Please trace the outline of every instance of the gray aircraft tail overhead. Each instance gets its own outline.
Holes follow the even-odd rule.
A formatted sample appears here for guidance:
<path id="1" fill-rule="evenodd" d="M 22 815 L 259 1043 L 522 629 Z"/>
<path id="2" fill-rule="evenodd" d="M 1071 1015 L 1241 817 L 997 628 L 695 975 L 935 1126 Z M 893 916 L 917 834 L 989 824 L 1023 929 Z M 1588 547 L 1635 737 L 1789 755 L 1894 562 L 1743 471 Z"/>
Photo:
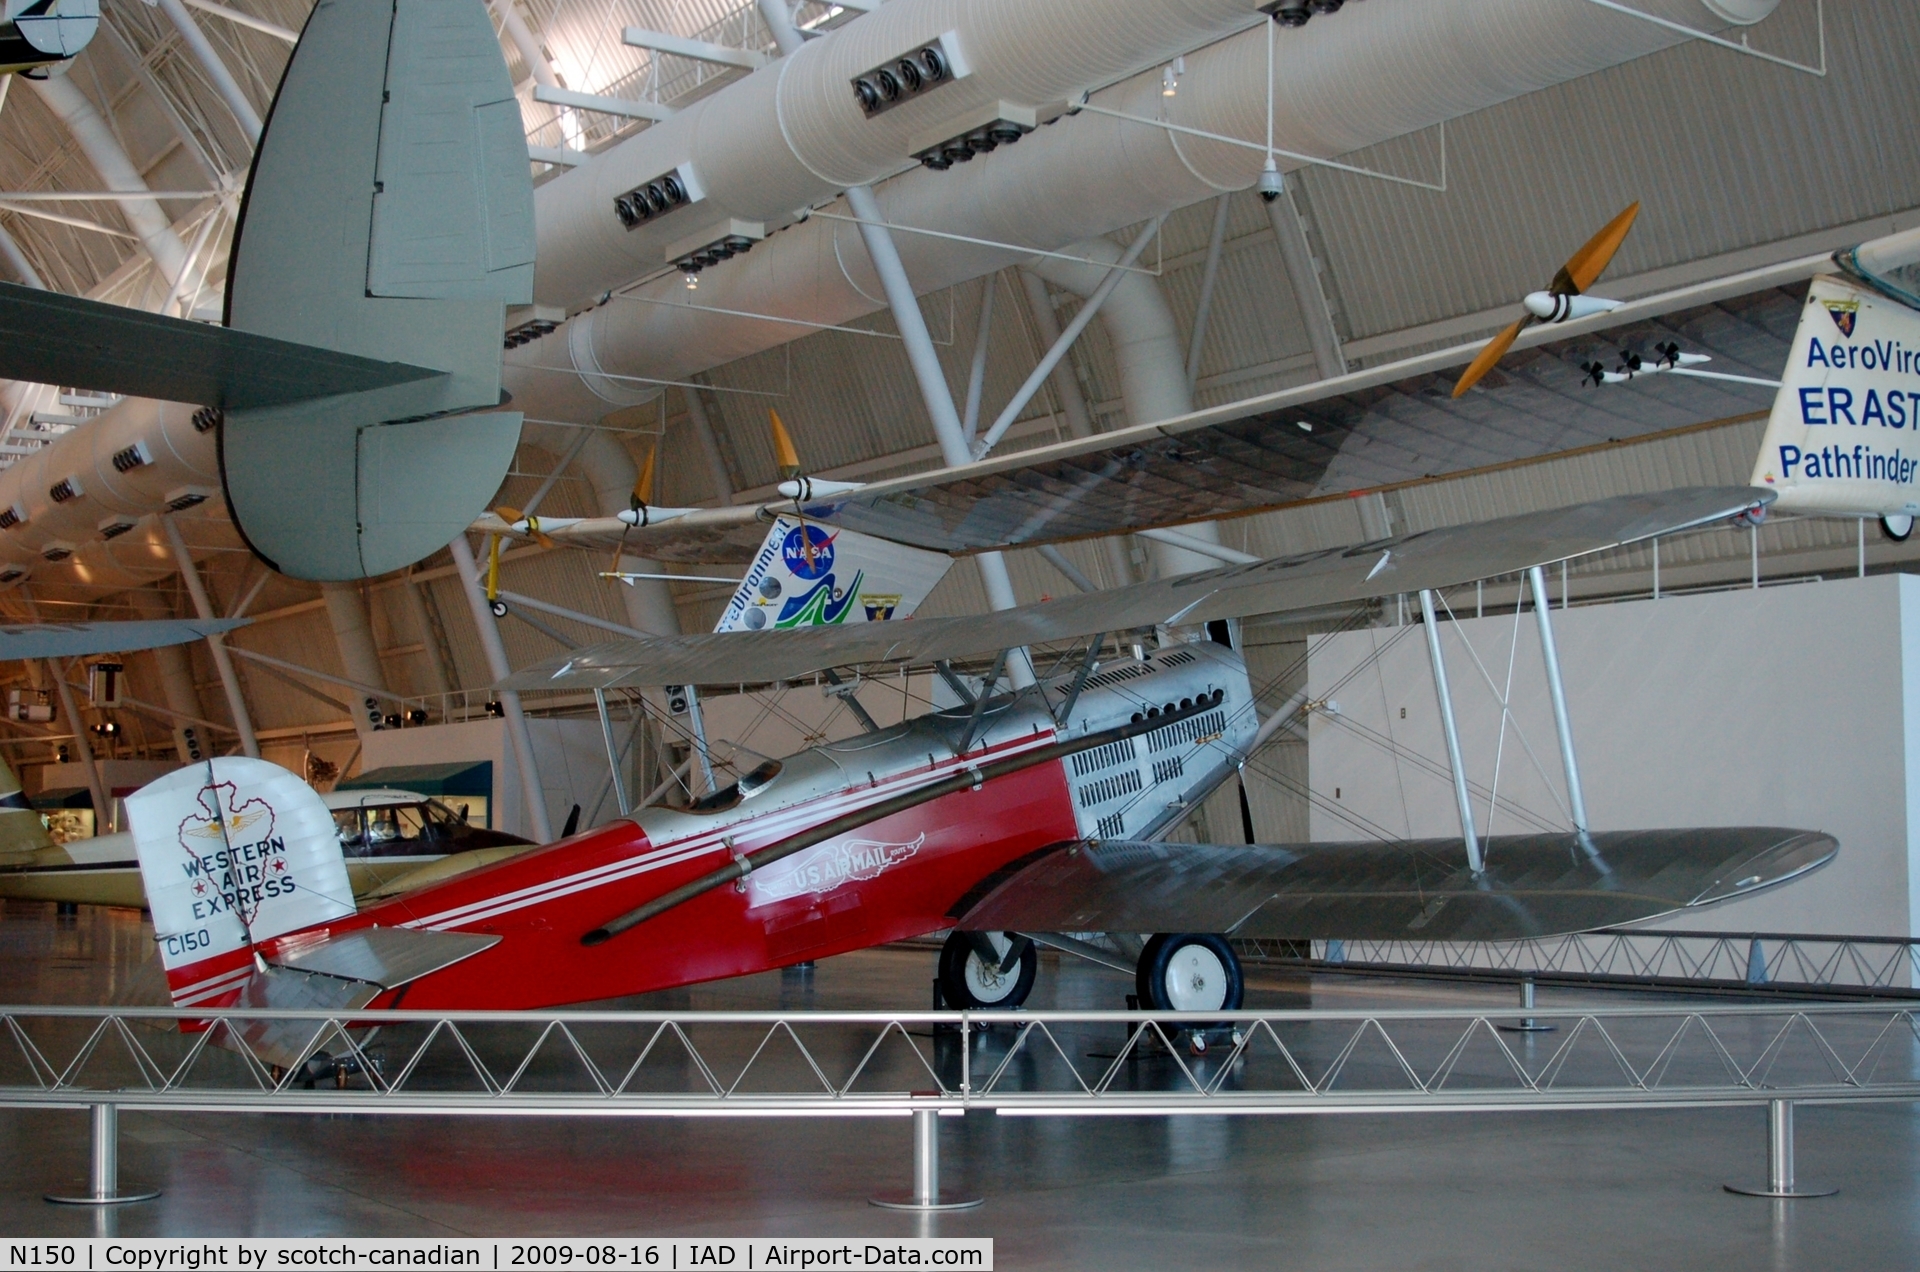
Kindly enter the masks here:
<path id="1" fill-rule="evenodd" d="M 283 574 L 320 581 L 374 576 L 409 565 L 445 545 L 481 512 L 507 472 L 522 416 L 498 409 L 504 306 L 531 300 L 534 241 L 530 171 L 520 116 L 496 36 L 482 0 L 319 0 L 291 57 L 254 158 L 228 264 L 225 326 L 217 327 L 0 283 L 0 376 L 199 404 L 218 412 L 222 478 L 233 519 L 252 549 Z"/>

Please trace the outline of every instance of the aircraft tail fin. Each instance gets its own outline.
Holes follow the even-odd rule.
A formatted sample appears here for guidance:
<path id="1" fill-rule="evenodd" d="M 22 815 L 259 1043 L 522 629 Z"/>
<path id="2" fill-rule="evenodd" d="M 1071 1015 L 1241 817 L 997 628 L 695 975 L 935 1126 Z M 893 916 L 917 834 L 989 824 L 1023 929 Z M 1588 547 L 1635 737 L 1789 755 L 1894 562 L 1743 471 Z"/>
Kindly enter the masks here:
<path id="1" fill-rule="evenodd" d="M 174 1002 L 179 1006 L 224 1005 L 234 1001 L 262 964 L 256 947 L 283 934 L 357 913 L 332 815 L 306 782 L 276 764 L 240 757 L 220 757 L 168 774 L 125 800 L 162 962 Z"/>
<path id="2" fill-rule="evenodd" d="M 229 266 L 226 314 L 230 328 L 364 358 L 430 368 L 434 377 L 279 406 L 226 412 L 220 437 L 223 481 L 235 521 L 255 551 L 285 573 L 308 579 L 368 578 L 412 563 L 443 547 L 483 509 L 505 475 L 519 436 L 520 414 L 499 411 L 505 305 L 531 302 L 534 237 L 531 175 L 520 112 L 496 34 L 483 0 L 337 0 L 315 8 L 290 61 L 255 155 Z"/>
<path id="3" fill-rule="evenodd" d="M 826 626 L 909 618 L 954 563 L 950 557 L 863 534 L 784 516 L 777 517 L 715 629 L 719 632 Z"/>
<path id="4" fill-rule="evenodd" d="M 1908 517 L 1920 512 L 1920 312 L 1854 279 L 1835 275 L 1816 275 L 1811 282 L 1751 480 L 1778 492 L 1775 510 L 1818 515 Z"/>

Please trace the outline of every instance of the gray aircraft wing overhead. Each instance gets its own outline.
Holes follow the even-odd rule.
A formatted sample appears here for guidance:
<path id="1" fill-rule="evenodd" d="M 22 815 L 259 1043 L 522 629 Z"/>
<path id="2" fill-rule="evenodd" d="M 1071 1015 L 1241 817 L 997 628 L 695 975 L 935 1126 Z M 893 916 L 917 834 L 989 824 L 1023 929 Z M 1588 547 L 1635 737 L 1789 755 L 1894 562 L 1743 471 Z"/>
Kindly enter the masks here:
<path id="1" fill-rule="evenodd" d="M 0 626 L 0 660 L 77 657 L 97 654 L 133 652 L 186 643 L 239 628 L 252 622 L 249 618 L 228 619 L 152 620 L 81 623 L 41 623 Z"/>
<path id="2" fill-rule="evenodd" d="M 1604 444 L 1761 416 L 1771 405 L 1805 295 L 1805 279 L 1830 260 L 1819 256 L 1654 296 L 1583 321 L 1532 327 L 1480 385 L 1457 400 L 1451 394 L 1458 373 L 1482 347 L 1476 342 L 1176 418 L 872 485 L 804 508 L 810 518 L 928 549 L 964 553 L 1159 528 L 1271 510 L 1306 501 L 1419 482 Z M 1640 375 L 1625 384 L 1594 383 L 1593 364 L 1615 371 L 1624 352 L 1651 358 L 1668 344 L 1711 359 L 1696 369 L 1733 380 L 1690 374 Z"/>
<path id="3" fill-rule="evenodd" d="M 1620 497 L 1474 524 L 1422 531 L 1345 548 L 1331 549 L 1068 597 L 990 614 L 776 631 L 716 633 L 605 642 L 530 667 L 500 683 L 503 688 L 573 690 L 595 687 L 754 683 L 792 679 L 835 667 L 867 663 L 920 663 L 1163 624 L 1180 625 L 1340 604 L 1499 576 L 1738 516 L 1772 501 L 1771 492 L 1751 487 L 1686 489 Z"/>
<path id="4" fill-rule="evenodd" d="M 1765 827 L 1598 832 L 1585 843 L 1571 833 L 1489 837 L 1483 875 L 1472 875 L 1460 839 L 1241 846 L 1113 841 L 1063 845 L 1022 867 L 954 916 L 962 930 L 1043 932 L 1211 932 L 1246 938 L 1476 941 L 1537 938 L 1630 923 L 1751 893 L 1802 875 L 1832 859 L 1839 845 L 1824 833 Z"/>

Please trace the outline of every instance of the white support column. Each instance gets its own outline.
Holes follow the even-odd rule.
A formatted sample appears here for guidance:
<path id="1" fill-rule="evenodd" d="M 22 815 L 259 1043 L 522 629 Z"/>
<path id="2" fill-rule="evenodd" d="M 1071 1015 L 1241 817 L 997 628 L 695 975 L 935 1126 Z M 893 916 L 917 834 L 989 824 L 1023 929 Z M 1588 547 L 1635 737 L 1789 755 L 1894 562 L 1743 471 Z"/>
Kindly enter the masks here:
<path id="1" fill-rule="evenodd" d="M 1550 604 L 1543 569 L 1535 565 L 1528 572 L 1543 660 L 1556 727 L 1568 794 L 1571 821 L 1577 834 L 1587 836 L 1589 828 L 1574 746 L 1570 721 L 1550 616 Z"/>
<path id="2" fill-rule="evenodd" d="M 63 75 L 29 81 L 44 103 L 58 117 L 85 154 L 108 191 L 144 192 L 150 189 L 98 110 L 69 76 Z M 171 228 L 170 219 L 156 200 L 127 200 L 118 206 L 169 284 L 177 282 L 187 261 L 187 249 Z"/>
<path id="3" fill-rule="evenodd" d="M 517 691 L 502 689 L 497 691 L 502 708 L 508 737 L 516 757 L 529 824 L 538 842 L 552 842 L 553 836 L 531 737 Z M 463 532 L 448 545 L 457 573 L 467 597 L 491 676 L 497 681 L 512 674 L 495 618 L 487 600 L 472 550 Z"/>
<path id="4" fill-rule="evenodd" d="M 198 694 L 185 645 L 162 646 L 151 651 L 160 676 L 162 689 L 168 708 L 178 716 L 189 718 L 172 722 L 178 758 L 184 763 L 204 760 L 211 752 L 212 737 L 201 737 L 200 726 L 190 722 L 191 718 L 204 718 L 207 714 Z M 131 603 L 144 619 L 161 620 L 175 618 L 171 608 L 157 591 L 150 587 L 136 587 L 128 592 Z"/>
<path id="5" fill-rule="evenodd" d="M 1450 765 L 1463 838 L 1471 871 L 1476 877 L 1484 872 L 1483 857 L 1470 803 L 1468 784 L 1464 768 L 1431 591 L 1423 588 L 1419 594 L 1429 654 Z"/>
<path id="6" fill-rule="evenodd" d="M 0 226 L 0 257 L 4 257 L 22 284 L 36 289 L 45 290 L 45 283 L 10 233 Z"/>
<path id="7" fill-rule="evenodd" d="M 402 598 L 418 640 L 422 646 L 422 656 L 426 672 L 425 679 L 427 692 L 443 700 L 453 687 L 451 669 L 443 665 L 439 639 L 433 628 L 433 622 L 427 611 L 426 599 L 421 595 L 420 588 L 426 585 L 418 581 L 410 571 L 400 585 Z"/>
<path id="8" fill-rule="evenodd" d="M 365 599 L 357 585 L 345 582 L 323 582 L 321 588 L 345 676 L 366 686 L 386 690 L 388 686 L 375 642 Z M 369 734 L 381 730 L 386 701 L 367 694 L 353 714 L 354 725 L 363 743 Z"/>
<path id="9" fill-rule="evenodd" d="M 257 145 L 262 131 L 262 121 L 231 72 L 181 0 L 157 0 L 158 5 L 172 22 L 219 95 L 251 141 Z"/>
<path id="10" fill-rule="evenodd" d="M 1141 537 L 1221 562 L 1228 564 L 1257 564 L 1263 558 L 1190 534 L 1168 529 L 1148 529 L 1135 532 Z"/>
<path id="11" fill-rule="evenodd" d="M 61 710 L 72 732 L 75 756 L 85 771 L 95 814 L 95 835 L 105 834 L 113 812 L 110 795 L 93 752 L 86 722 L 81 716 L 76 699 L 67 677 L 68 668 L 60 659 L 46 659 L 45 672 L 52 678 L 59 700 Z"/>
<path id="12" fill-rule="evenodd" d="M 519 12 L 513 0 L 491 0 L 491 8 L 501 21 L 504 32 L 520 54 L 535 82 L 549 88 L 562 87 L 537 39 Z"/>
<path id="13" fill-rule="evenodd" d="M 849 206 L 861 221 L 860 233 L 881 281 L 947 465 L 958 467 L 973 461 L 965 433 L 917 299 L 873 193 L 863 185 L 846 190 Z M 1017 602 L 1002 553 L 992 551 L 975 556 L 991 608 L 997 611 L 1015 608 Z M 1008 675 L 1016 690 L 1032 685 L 1036 680 L 1027 652 L 1020 648 L 1008 659 Z"/>
<path id="14" fill-rule="evenodd" d="M 259 745 L 235 667 L 221 635 L 216 634 L 206 638 L 209 650 L 221 680 L 243 753 L 250 758 L 260 758 Z M 195 564 L 173 517 L 164 515 L 160 520 L 168 538 L 184 584 L 193 603 L 196 615 L 202 619 L 213 619 L 218 617 L 210 601 Z"/>
<path id="15" fill-rule="evenodd" d="M 1095 432 L 1092 417 L 1070 358 L 1056 364 L 1052 377 L 1052 385 L 1070 436 L 1079 439 L 1091 438 Z M 1049 347 L 1061 337 L 1061 330 L 1046 280 L 1025 268 L 1016 271 L 1025 291 L 1035 330 L 1043 347 Z M 1100 540 L 1113 586 L 1121 586 L 1133 581 L 1123 536 L 1110 536 Z"/>
<path id="16" fill-rule="evenodd" d="M 732 505 L 735 493 L 715 429 L 697 387 L 683 386 L 681 390 L 689 422 L 701 448 L 717 503 L 722 507 Z"/>

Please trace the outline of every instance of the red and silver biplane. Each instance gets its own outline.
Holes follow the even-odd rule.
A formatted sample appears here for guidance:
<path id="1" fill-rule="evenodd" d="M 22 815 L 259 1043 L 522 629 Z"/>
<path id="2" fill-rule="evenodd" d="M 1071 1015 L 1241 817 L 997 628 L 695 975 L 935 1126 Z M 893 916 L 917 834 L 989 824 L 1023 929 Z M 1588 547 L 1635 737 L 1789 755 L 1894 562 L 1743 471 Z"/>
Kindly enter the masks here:
<path id="1" fill-rule="evenodd" d="M 1234 1009 L 1242 988 L 1232 937 L 1506 939 L 1593 929 L 1750 893 L 1818 867 L 1837 847 L 1825 834 L 1773 827 L 1586 832 L 1443 841 L 1278 845 L 1169 843 L 1158 837 L 1239 767 L 1261 736 L 1244 660 L 1225 640 L 1239 618 L 1455 585 L 1754 513 L 1770 496 L 1746 487 L 1628 497 L 1054 600 L 992 615 L 608 642 L 519 673 L 509 685 L 563 689 L 786 681 L 833 668 L 922 665 L 998 653 L 984 690 L 953 707 L 760 764 L 687 807 L 658 807 L 378 905 L 354 906 L 329 816 L 300 780 L 267 763 L 222 757 L 165 777 L 127 800 L 173 1000 L 187 1006 L 526 1008 L 603 999 L 761 970 L 948 929 L 938 982 L 950 1007 L 1017 1006 L 1034 983 L 1037 943 L 1136 969 L 1142 1005 L 1153 1009 Z M 1079 641 L 1086 650 L 1069 672 L 1019 692 L 992 692 L 1011 648 Z M 1156 630 L 1189 636 L 1103 663 L 1101 634 Z M 251 1042 L 270 1058 L 276 1046 L 266 1030 Z"/>

